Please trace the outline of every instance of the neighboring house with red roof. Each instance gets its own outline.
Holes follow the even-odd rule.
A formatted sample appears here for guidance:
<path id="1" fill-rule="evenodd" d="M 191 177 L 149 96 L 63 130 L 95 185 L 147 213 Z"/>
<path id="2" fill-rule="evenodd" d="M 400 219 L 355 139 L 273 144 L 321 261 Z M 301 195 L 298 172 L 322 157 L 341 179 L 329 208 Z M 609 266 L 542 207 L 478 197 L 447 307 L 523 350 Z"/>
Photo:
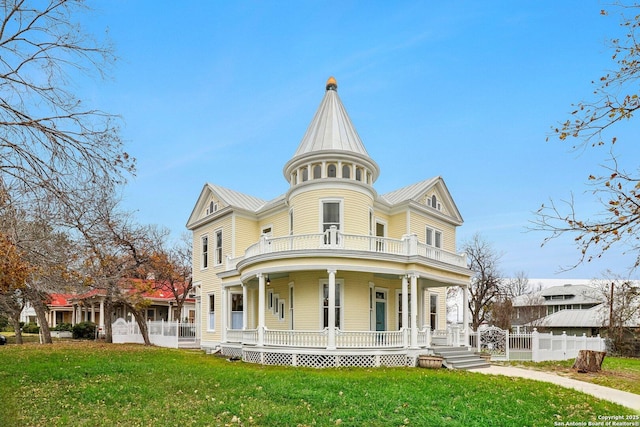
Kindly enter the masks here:
<path id="1" fill-rule="evenodd" d="M 50 294 L 50 300 L 47 305 L 49 309 L 48 314 L 48 322 L 51 329 L 62 323 L 70 323 L 74 325 L 79 322 L 90 321 L 97 324 L 100 328 L 104 328 L 104 302 L 106 295 L 106 290 L 100 289 L 94 289 L 88 292 L 77 294 Z M 178 312 L 176 299 L 171 291 L 156 285 L 152 290 L 143 293 L 144 299 L 150 302 L 146 310 L 146 316 L 148 320 L 181 321 L 187 323 L 194 323 L 196 318 L 195 297 L 195 290 L 190 290 L 189 296 L 185 299 L 181 312 Z M 133 317 L 123 304 L 115 304 L 114 309 L 114 320 L 120 317 L 130 321 Z M 125 292 L 132 292 L 132 289 L 125 289 Z M 184 285 L 180 285 L 180 289 L 184 289 Z"/>

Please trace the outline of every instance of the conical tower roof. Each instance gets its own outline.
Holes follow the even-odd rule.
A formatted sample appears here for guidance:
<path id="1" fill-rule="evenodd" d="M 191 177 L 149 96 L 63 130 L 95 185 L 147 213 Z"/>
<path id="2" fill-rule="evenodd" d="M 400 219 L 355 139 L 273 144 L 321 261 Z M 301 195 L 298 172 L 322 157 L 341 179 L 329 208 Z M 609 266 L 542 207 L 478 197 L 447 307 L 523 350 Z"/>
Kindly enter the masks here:
<path id="1" fill-rule="evenodd" d="M 296 152 L 294 157 L 317 151 L 330 150 L 338 150 L 349 151 L 368 156 L 367 152 L 346 111 L 337 93 L 337 82 L 332 76 L 327 82 L 325 95 Z"/>
<path id="2" fill-rule="evenodd" d="M 311 157 L 321 156 L 325 157 L 333 155 L 340 158 L 355 157 L 368 164 L 373 172 L 375 181 L 379 172 L 378 166 L 370 157 L 337 93 L 337 81 L 331 76 L 326 83 L 326 92 L 312 120 L 293 157 L 285 166 L 284 171 L 286 177 L 290 167 L 303 161 L 307 161 Z"/>

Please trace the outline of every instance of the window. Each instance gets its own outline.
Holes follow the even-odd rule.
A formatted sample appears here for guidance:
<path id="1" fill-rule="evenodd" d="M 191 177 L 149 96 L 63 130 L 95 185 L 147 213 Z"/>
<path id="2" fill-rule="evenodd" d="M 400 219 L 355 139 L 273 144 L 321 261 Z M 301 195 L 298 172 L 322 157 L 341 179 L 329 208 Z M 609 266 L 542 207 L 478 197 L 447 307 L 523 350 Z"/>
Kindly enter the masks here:
<path id="1" fill-rule="evenodd" d="M 340 283 L 335 283 L 335 327 L 340 328 L 341 300 L 341 287 Z M 324 283 L 322 288 L 323 296 L 323 327 L 328 327 L 328 308 L 329 302 L 328 298 L 329 292 L 329 287 L 328 283 Z"/>
<path id="2" fill-rule="evenodd" d="M 438 295 L 436 294 L 430 294 L 430 307 L 429 311 L 430 325 L 431 330 L 433 331 L 437 329 L 437 317 L 438 299 Z"/>
<path id="3" fill-rule="evenodd" d="M 442 248 L 442 232 L 429 227 L 427 227 L 426 230 L 426 236 L 425 243 L 430 246 L 432 246 L 438 248 Z"/>
<path id="4" fill-rule="evenodd" d="M 213 202 L 214 201 L 210 201 L 210 203 L 206 213 L 209 214 L 211 214 L 217 211 L 218 209 L 218 204 Z"/>
<path id="5" fill-rule="evenodd" d="M 302 171 L 302 181 L 304 182 L 308 180 L 308 169 L 305 167 Z"/>
<path id="6" fill-rule="evenodd" d="M 426 204 L 430 207 L 434 208 L 438 210 L 441 210 L 441 203 L 437 201 L 437 197 L 435 194 L 430 197 L 427 197 L 426 202 Z"/>
<path id="7" fill-rule="evenodd" d="M 356 175 L 355 177 L 357 181 L 362 181 L 362 168 L 356 168 Z"/>
<path id="8" fill-rule="evenodd" d="M 206 236 L 202 236 L 201 241 L 201 269 L 204 269 L 208 267 L 208 236 L 204 235 Z"/>
<path id="9" fill-rule="evenodd" d="M 323 226 L 322 230 L 323 232 L 331 228 L 331 226 L 335 226 L 339 231 L 340 227 L 340 202 L 323 202 Z"/>
<path id="10" fill-rule="evenodd" d="M 266 226 L 262 228 L 261 233 L 263 235 L 267 235 L 265 236 L 271 237 L 272 235 L 272 226 Z"/>
<path id="11" fill-rule="evenodd" d="M 294 322 L 293 318 L 294 308 L 294 289 L 293 284 L 290 284 L 289 291 L 289 312 L 290 316 L 289 327 L 292 331 L 294 328 Z"/>
<path id="12" fill-rule="evenodd" d="M 315 165 L 313 168 L 313 179 L 317 179 L 321 178 L 321 165 Z"/>
<path id="13" fill-rule="evenodd" d="M 273 310 L 274 306 L 274 295 L 272 290 L 268 290 L 267 293 L 267 307 L 269 310 Z"/>
<path id="14" fill-rule="evenodd" d="M 350 177 L 350 173 L 351 169 L 350 165 L 343 165 L 342 170 L 342 177 L 345 178 L 349 179 Z"/>
<path id="15" fill-rule="evenodd" d="M 397 295 L 398 305 L 398 329 L 401 329 L 403 327 L 402 320 L 402 293 L 398 291 Z M 408 319 L 412 318 L 411 317 L 411 295 L 412 294 L 408 293 Z M 409 325 L 406 325 L 406 329 L 410 327 L 410 319 L 409 321 Z"/>
<path id="16" fill-rule="evenodd" d="M 222 264 L 222 230 L 218 230 L 215 234 L 216 239 L 215 244 L 215 264 L 218 265 Z"/>
<path id="17" fill-rule="evenodd" d="M 243 295 L 240 293 L 231 293 L 231 329 L 235 329 L 237 330 L 243 328 Z"/>
<path id="18" fill-rule="evenodd" d="M 209 318 L 208 329 L 210 330 L 214 330 L 215 328 L 215 295 L 210 293 L 209 298 Z"/>
<path id="19" fill-rule="evenodd" d="M 337 175 L 337 169 L 335 164 L 329 164 L 327 168 L 327 176 L 330 177 L 336 177 Z"/>
<path id="20" fill-rule="evenodd" d="M 285 301 L 281 300 L 280 301 L 279 320 L 284 321 L 285 319 Z"/>
<path id="21" fill-rule="evenodd" d="M 340 201 L 322 201 L 322 232 L 327 232 L 325 231 L 330 230 L 333 225 L 338 230 L 340 230 L 341 217 L 340 210 Z M 338 237 L 336 234 L 334 242 L 330 232 L 325 235 L 325 244 L 338 244 Z"/>

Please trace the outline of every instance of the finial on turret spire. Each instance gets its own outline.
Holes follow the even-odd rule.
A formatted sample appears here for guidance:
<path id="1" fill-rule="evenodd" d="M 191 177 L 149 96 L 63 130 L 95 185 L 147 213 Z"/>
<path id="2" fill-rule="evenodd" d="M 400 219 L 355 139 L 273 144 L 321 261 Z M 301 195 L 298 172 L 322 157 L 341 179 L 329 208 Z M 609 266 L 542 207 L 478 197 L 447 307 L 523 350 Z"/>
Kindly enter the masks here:
<path id="1" fill-rule="evenodd" d="M 332 76 L 327 80 L 326 86 L 326 90 L 333 90 L 337 91 L 337 83 L 336 79 Z"/>

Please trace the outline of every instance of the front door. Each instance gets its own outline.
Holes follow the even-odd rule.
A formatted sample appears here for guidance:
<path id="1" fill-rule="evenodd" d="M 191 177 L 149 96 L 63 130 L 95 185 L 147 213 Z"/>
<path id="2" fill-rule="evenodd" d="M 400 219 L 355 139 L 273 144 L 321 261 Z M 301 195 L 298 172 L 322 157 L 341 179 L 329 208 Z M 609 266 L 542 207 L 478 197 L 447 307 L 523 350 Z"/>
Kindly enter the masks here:
<path id="1" fill-rule="evenodd" d="M 386 331 L 386 297 L 385 292 L 375 291 L 376 301 L 376 331 Z"/>

